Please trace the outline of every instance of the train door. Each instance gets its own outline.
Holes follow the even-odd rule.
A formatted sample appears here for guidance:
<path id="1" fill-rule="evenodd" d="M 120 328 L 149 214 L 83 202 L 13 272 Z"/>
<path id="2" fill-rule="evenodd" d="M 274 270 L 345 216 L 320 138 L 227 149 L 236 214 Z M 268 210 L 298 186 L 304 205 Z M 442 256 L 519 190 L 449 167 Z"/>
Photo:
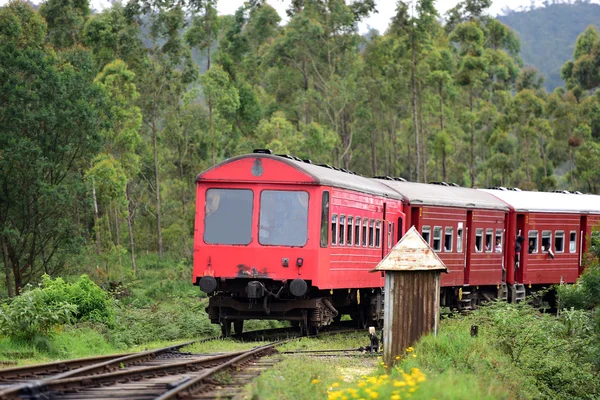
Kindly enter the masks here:
<path id="1" fill-rule="evenodd" d="M 525 238 L 521 245 L 521 250 L 519 254 L 517 259 L 515 259 L 515 268 L 514 275 L 515 283 L 522 283 L 524 276 L 524 270 L 526 267 L 526 257 L 523 256 L 527 253 L 528 240 L 527 223 L 527 219 L 525 214 L 517 214 L 516 233 L 517 237 L 521 236 Z M 516 241 L 516 238 L 510 238 L 512 239 Z"/>
<path id="2" fill-rule="evenodd" d="M 580 215 L 580 228 L 579 241 L 577 247 L 579 254 L 579 275 L 582 273 L 584 268 L 583 263 L 583 254 L 588 251 L 589 242 L 588 244 L 589 233 L 592 233 L 588 229 L 588 215 Z"/>
<path id="3" fill-rule="evenodd" d="M 464 268 L 464 284 L 469 284 L 469 280 L 471 260 L 471 254 L 474 249 L 471 245 L 472 241 L 471 234 L 475 233 L 475 229 L 472 229 L 473 214 L 473 210 L 468 210 L 467 213 L 466 225 L 462 234 L 464 237 L 464 242 L 463 246 L 462 253 Z"/>

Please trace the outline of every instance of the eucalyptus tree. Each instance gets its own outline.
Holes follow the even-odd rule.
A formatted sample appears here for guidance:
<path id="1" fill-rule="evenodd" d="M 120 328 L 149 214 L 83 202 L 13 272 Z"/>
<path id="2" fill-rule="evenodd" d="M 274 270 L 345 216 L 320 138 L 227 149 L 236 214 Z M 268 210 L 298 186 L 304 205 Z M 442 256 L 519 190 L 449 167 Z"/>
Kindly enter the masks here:
<path id="1" fill-rule="evenodd" d="M 424 169 L 421 163 L 424 159 L 421 148 L 423 145 L 419 139 L 420 133 L 419 127 L 418 106 L 418 85 L 416 74 L 418 59 L 425 48 L 431 47 L 432 33 L 436 30 L 437 26 L 435 19 L 438 15 L 434 5 L 434 0 L 416 0 L 409 3 L 404 1 L 398 1 L 397 6 L 396 13 L 392 20 L 389 33 L 394 34 L 403 39 L 411 55 L 411 66 L 410 70 L 411 82 L 413 125 L 414 131 L 416 179 L 418 182 L 422 180 L 421 174 Z"/>
<path id="2" fill-rule="evenodd" d="M 140 172 L 140 157 L 136 150 L 142 141 L 140 130 L 142 123 L 142 116 L 140 108 L 135 104 L 139 96 L 135 82 L 135 75 L 122 60 L 117 60 L 104 67 L 95 80 L 102 88 L 110 99 L 111 110 L 114 117 L 112 126 L 104 132 L 104 156 L 93 162 L 92 170 L 105 171 L 96 164 L 102 163 L 103 166 L 108 166 L 113 160 L 117 165 L 111 167 L 114 172 L 115 179 L 121 179 L 121 174 L 124 178 L 125 184 L 120 197 L 115 195 L 110 198 L 115 207 L 115 227 L 116 245 L 120 246 L 119 231 L 119 215 L 121 211 L 120 205 L 126 206 L 129 237 L 129 242 L 133 272 L 136 270 L 134 233 L 133 226 L 134 206 L 130 195 L 132 179 Z M 95 220 L 98 220 L 97 211 L 96 197 L 94 194 L 95 212 Z M 95 185 L 95 174 L 88 173 L 93 180 L 92 184 Z"/>
<path id="3" fill-rule="evenodd" d="M 127 15 L 133 15 L 139 24 L 145 27 L 146 33 L 144 39 L 147 43 L 145 59 L 139 74 L 140 107 L 144 117 L 143 122 L 151 137 L 153 150 L 154 180 L 153 190 L 155 195 L 157 240 L 158 255 L 162 258 L 163 252 L 161 216 L 160 171 L 158 151 L 158 141 L 163 129 L 163 121 L 166 113 L 169 109 L 169 105 L 177 104 L 190 83 L 197 79 L 197 69 L 193 63 L 191 51 L 185 44 L 181 34 L 185 26 L 185 14 L 182 4 L 174 0 L 163 1 L 157 0 L 148 1 L 128 3 Z"/>

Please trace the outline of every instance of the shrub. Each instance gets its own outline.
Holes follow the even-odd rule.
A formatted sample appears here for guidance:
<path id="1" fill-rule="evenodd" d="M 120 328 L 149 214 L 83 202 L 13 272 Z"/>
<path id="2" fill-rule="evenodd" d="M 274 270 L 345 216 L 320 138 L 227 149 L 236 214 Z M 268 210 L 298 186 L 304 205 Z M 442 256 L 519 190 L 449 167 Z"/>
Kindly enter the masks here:
<path id="1" fill-rule="evenodd" d="M 44 275 L 42 279 L 43 292 L 45 302 L 50 305 L 58 303 L 69 303 L 77 306 L 77 311 L 75 316 L 77 321 L 88 321 L 107 324 L 109 326 L 114 325 L 114 314 L 112 305 L 112 301 L 108 293 L 98 286 L 86 275 L 81 275 L 77 281 L 73 284 L 65 283 L 63 279 L 59 278 L 52 280 L 48 275 Z"/>
<path id="2" fill-rule="evenodd" d="M 47 302 L 47 295 L 41 287 L 24 291 L 21 295 L 16 297 L 9 305 L 3 305 L 0 311 L 0 330 L 7 336 L 13 340 L 31 343 L 38 342 L 54 334 L 56 328 L 62 324 L 69 323 L 73 320 L 77 311 L 77 306 L 63 301 Z"/>

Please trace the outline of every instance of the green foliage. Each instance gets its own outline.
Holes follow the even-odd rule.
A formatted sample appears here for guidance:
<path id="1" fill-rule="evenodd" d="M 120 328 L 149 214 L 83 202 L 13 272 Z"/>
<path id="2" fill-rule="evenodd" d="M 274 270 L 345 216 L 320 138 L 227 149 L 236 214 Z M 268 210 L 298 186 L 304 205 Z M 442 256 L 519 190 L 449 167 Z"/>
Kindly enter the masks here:
<path id="1" fill-rule="evenodd" d="M 53 335 L 58 326 L 72 321 L 77 313 L 77 307 L 73 304 L 62 301 L 49 301 L 49 294 L 43 288 L 28 288 L 9 304 L 3 304 L 0 313 L 0 330 L 5 335 L 16 341 L 23 341 L 27 343 L 33 343 Z"/>
<path id="2" fill-rule="evenodd" d="M 114 314 L 112 301 L 107 292 L 94 283 L 87 275 L 81 275 L 75 283 L 67 283 L 61 278 L 52 279 L 47 275 L 42 276 L 42 290 L 44 294 L 44 299 L 48 305 L 66 303 L 71 304 L 76 306 L 75 320 L 81 322 L 86 321 L 105 324 L 109 327 L 113 325 Z"/>

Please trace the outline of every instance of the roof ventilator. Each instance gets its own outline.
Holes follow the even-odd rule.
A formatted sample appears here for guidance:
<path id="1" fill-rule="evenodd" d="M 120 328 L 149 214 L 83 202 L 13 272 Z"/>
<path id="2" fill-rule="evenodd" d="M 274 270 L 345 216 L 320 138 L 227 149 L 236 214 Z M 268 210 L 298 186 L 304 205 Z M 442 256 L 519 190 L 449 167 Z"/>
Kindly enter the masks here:
<path id="1" fill-rule="evenodd" d="M 272 150 L 268 149 L 255 149 L 254 148 L 253 153 L 260 154 L 273 154 Z"/>

